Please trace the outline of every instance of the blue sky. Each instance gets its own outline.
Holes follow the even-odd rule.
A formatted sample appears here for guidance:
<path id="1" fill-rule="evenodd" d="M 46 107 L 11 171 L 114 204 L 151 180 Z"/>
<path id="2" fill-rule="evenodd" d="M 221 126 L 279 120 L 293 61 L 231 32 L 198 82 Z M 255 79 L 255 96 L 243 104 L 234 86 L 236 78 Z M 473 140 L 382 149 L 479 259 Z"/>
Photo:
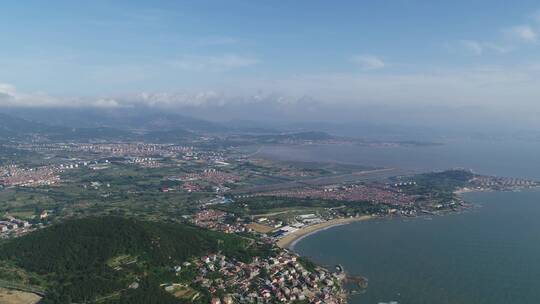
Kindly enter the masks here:
<path id="1" fill-rule="evenodd" d="M 24 105 L 74 103 L 115 106 L 127 99 L 166 105 L 259 100 L 275 99 L 285 104 L 308 98 L 322 103 L 351 104 L 424 104 L 505 106 L 516 99 L 529 106 L 539 97 L 540 43 L 540 4 L 536 1 L 438 1 L 196 1 L 3 1 L 0 13 L 0 98 L 3 103 Z"/>

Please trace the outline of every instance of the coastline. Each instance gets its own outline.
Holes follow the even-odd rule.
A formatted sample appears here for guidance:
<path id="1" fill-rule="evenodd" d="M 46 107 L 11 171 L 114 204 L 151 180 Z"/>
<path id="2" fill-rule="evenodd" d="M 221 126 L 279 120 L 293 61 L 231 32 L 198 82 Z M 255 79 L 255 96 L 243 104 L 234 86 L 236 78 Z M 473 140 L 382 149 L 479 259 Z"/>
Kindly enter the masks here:
<path id="1" fill-rule="evenodd" d="M 466 193 L 477 192 L 482 192 L 484 191 L 480 189 L 476 189 L 465 187 L 461 187 L 463 188 L 458 188 L 457 190 L 453 191 L 453 194 L 459 196 L 460 196 Z"/>
<path id="2" fill-rule="evenodd" d="M 478 192 L 476 193 L 489 192 L 509 192 L 507 191 L 519 192 L 529 190 L 539 190 L 540 188 L 540 184 L 539 186 L 517 187 L 505 189 L 501 189 L 481 188 L 469 188 L 467 187 L 459 188 L 452 193 L 460 197 L 462 197 L 464 193 L 465 194 L 469 193 L 473 193 Z"/>
<path id="3" fill-rule="evenodd" d="M 340 218 L 331 220 L 321 223 L 304 227 L 285 236 L 277 241 L 276 244 L 279 247 L 285 249 L 293 250 L 296 243 L 308 236 L 318 232 L 324 230 L 337 226 L 348 224 L 353 222 L 369 220 L 375 217 L 368 215 L 362 215 L 362 216 L 346 218 Z M 463 197 L 464 194 L 474 192 L 502 191 L 501 190 L 483 189 L 463 187 L 456 190 L 453 193 L 459 197 Z M 525 188 L 527 189 L 540 189 L 540 185 L 536 187 Z M 518 189 L 521 191 L 524 189 Z"/>
<path id="4" fill-rule="evenodd" d="M 348 224 L 353 222 L 369 220 L 374 217 L 368 215 L 363 215 L 363 216 L 344 218 L 335 219 L 302 228 L 289 234 L 278 240 L 277 245 L 278 246 L 285 249 L 292 249 L 297 242 L 306 237 L 319 231 L 327 229 L 333 227 Z"/>

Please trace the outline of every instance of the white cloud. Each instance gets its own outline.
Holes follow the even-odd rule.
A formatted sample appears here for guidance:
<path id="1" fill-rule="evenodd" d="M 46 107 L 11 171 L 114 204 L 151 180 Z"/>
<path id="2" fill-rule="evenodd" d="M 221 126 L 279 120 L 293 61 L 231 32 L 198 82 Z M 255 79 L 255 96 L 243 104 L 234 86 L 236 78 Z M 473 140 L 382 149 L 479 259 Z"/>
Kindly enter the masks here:
<path id="1" fill-rule="evenodd" d="M 300 101 L 305 101 L 307 97 L 305 95 L 297 96 L 290 94 L 285 95 L 272 90 L 264 91 L 251 88 L 242 92 L 229 92 L 214 90 L 207 90 L 187 92 L 145 92 L 120 98 L 125 104 L 150 106 L 154 107 L 171 108 L 194 107 L 222 107 L 236 105 L 259 104 L 261 105 L 268 104 L 289 105 L 296 104 Z"/>
<path id="2" fill-rule="evenodd" d="M 489 42 L 484 42 L 473 40 L 460 40 L 456 44 L 452 45 L 448 45 L 448 48 L 452 51 L 456 51 L 458 52 L 477 56 L 486 54 L 486 52 L 494 52 L 500 54 L 505 54 L 511 52 L 514 48 L 510 46 L 506 46 Z"/>
<path id="3" fill-rule="evenodd" d="M 378 103 L 393 105 L 410 105 L 427 104 L 450 105 L 481 105 L 495 108 L 504 106 L 512 102 L 519 106 L 540 109 L 536 99 L 540 94 L 540 71 L 537 61 L 519 66 L 486 66 L 455 69 L 451 68 L 418 67 L 413 71 L 405 72 L 383 73 L 303 74 L 271 78 L 237 77 L 225 78 L 216 86 L 206 86 L 189 91 L 172 88 L 163 91 L 139 93 L 144 89 L 130 93 L 89 98 L 52 96 L 44 93 L 22 92 L 12 85 L 0 83 L 0 106 L 14 106 L 37 107 L 58 106 L 75 107 L 79 106 L 108 107 L 129 107 L 141 105 L 166 108 L 199 107 L 217 107 L 248 104 L 264 106 L 274 104 L 284 107 L 297 106 L 300 100 L 316 100 L 329 107 L 334 106 L 338 109 L 342 106 Z"/>
<path id="4" fill-rule="evenodd" d="M 133 97 L 121 98 L 126 103 L 135 101 L 139 104 L 161 107 L 217 107 L 236 106 L 247 104 L 264 106 L 276 105 L 287 108 L 294 107 L 302 100 L 316 100 L 319 106 L 329 106 L 338 109 L 345 107 L 377 103 L 400 106 L 408 105 L 412 106 L 428 104 L 451 106 L 484 106 L 492 108 L 503 108 L 511 101 L 520 105 L 533 107 L 536 103 L 536 96 L 540 96 L 540 70 L 533 69 L 530 64 L 521 66 L 483 66 L 459 69 L 439 68 L 406 73 L 378 74 L 361 73 L 315 74 L 297 75 L 273 79 L 237 78 L 228 79 L 222 85 L 227 91 L 216 88 L 191 92 L 168 92 L 146 93 Z M 540 111 L 540 105 L 534 107 Z"/>
<path id="5" fill-rule="evenodd" d="M 118 107 L 122 106 L 120 102 L 112 98 L 78 98 L 80 97 L 71 98 L 52 96 L 48 94 L 40 92 L 33 92 L 31 93 L 19 91 L 14 85 L 4 83 L 0 83 L 0 106 L 15 107 L 81 107 Z"/>
<path id="6" fill-rule="evenodd" d="M 459 42 L 460 44 L 466 52 L 467 52 L 474 55 L 481 55 L 484 51 L 484 47 L 480 42 L 469 40 L 462 40 Z"/>
<path id="7" fill-rule="evenodd" d="M 260 62 L 257 58 L 237 55 L 233 54 L 227 54 L 229 55 L 213 56 L 193 56 L 187 55 L 171 62 L 172 66 L 180 69 L 192 71 L 216 71 L 229 70 L 231 69 L 248 67 L 259 63 Z"/>
<path id="8" fill-rule="evenodd" d="M 351 61 L 358 65 L 364 70 L 371 70 L 380 69 L 386 67 L 387 65 L 382 59 L 376 56 L 372 55 L 364 54 L 359 54 L 361 55 L 356 55 L 351 58 Z"/>
<path id="9" fill-rule="evenodd" d="M 14 85 L 4 83 L 0 83 L 0 105 L 5 106 L 30 106 L 51 105 L 55 104 L 57 100 L 54 98 L 43 93 L 23 93 L 18 91 Z"/>
<path id="10" fill-rule="evenodd" d="M 517 25 L 519 26 L 514 26 L 503 30 L 503 31 L 506 35 L 508 37 L 515 40 L 526 42 L 536 42 L 538 37 L 537 33 L 536 32 L 531 26 L 527 25 Z"/>
<path id="11" fill-rule="evenodd" d="M 16 90 L 16 87 L 10 84 L 2 83 L 0 83 L 0 94 L 1 94 L 7 97 L 12 97 L 17 94 Z"/>
<path id="12" fill-rule="evenodd" d="M 110 108 L 114 108 L 119 107 L 121 106 L 119 102 L 116 100 L 112 98 L 100 98 L 93 102 L 93 106 L 97 107 Z"/>
<path id="13" fill-rule="evenodd" d="M 495 52 L 501 54 L 506 54 L 519 48 L 521 43 L 537 43 L 540 28 L 529 24 L 522 24 L 501 29 L 500 32 L 504 37 L 499 38 L 494 42 L 487 42 L 479 40 L 461 40 L 452 43 L 446 44 L 447 49 L 452 52 L 464 53 L 469 55 L 473 55 L 477 56 L 486 54 L 489 51 Z M 540 24 L 540 10 L 529 16 L 528 20 L 532 19 Z"/>
<path id="14" fill-rule="evenodd" d="M 284 96 L 288 96 L 293 99 L 308 95 L 317 100 L 337 107 L 341 104 L 356 105 L 375 103 L 381 103 L 391 105 L 417 105 L 426 104 L 449 105 L 477 105 L 498 108 L 505 106 L 512 102 L 524 106 L 534 107 L 540 110 L 537 99 L 540 94 L 540 71 L 531 70 L 527 64 L 522 66 L 482 66 L 456 69 L 450 68 L 426 68 L 411 72 L 375 74 L 359 73 L 345 73 L 298 75 L 271 81 L 265 80 L 246 80 L 239 82 L 238 86 L 257 88 L 272 90 Z"/>
<path id="15" fill-rule="evenodd" d="M 212 90 L 205 90 L 207 91 L 191 92 L 144 92 L 131 97 L 127 97 L 126 100 L 140 104 L 149 106 L 170 107 L 195 106 L 200 106 L 207 105 L 211 103 L 218 103 L 224 99 L 223 94 Z"/>

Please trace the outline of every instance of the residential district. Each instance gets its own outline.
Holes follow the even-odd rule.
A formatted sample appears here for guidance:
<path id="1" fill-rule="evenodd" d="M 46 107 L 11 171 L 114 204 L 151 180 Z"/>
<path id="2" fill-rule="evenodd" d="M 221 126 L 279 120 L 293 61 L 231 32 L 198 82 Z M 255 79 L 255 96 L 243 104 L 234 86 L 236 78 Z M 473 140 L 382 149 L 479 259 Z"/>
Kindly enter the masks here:
<path id="1" fill-rule="evenodd" d="M 233 303 L 291 303 L 298 301 L 313 303 L 343 303 L 347 297 L 342 288 L 342 281 L 347 277 L 341 272 L 332 273 L 320 267 L 314 267 L 308 270 L 297 255 L 283 249 L 276 256 L 265 259 L 255 258 L 250 264 L 230 259 L 220 254 L 212 254 L 195 259 L 180 266 L 173 267 L 179 276 L 184 271 L 195 270 L 197 274 L 193 283 L 199 284 L 213 295 L 211 303 L 217 304 L 222 303 L 228 304 Z M 189 287 L 183 284 L 165 284 L 165 290 L 175 294 L 179 293 L 185 295 L 188 291 Z M 196 299 L 197 293 L 193 292 L 191 299 Z"/>

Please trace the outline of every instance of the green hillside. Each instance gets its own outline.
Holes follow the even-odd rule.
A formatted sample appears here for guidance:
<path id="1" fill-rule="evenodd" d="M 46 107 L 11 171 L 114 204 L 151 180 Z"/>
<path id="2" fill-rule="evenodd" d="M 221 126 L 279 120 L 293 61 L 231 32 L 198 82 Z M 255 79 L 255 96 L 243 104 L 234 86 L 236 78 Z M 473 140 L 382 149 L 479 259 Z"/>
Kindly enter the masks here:
<path id="1" fill-rule="evenodd" d="M 43 303 L 95 302 L 101 298 L 109 302 L 134 303 L 141 299 L 137 294 L 153 294 L 153 298 L 160 299 L 157 303 L 178 303 L 179 300 L 172 298 L 156 286 L 169 276 L 171 266 L 178 265 L 192 257 L 200 256 L 213 252 L 222 252 L 228 256 L 247 261 L 253 256 L 262 253 L 250 247 L 249 241 L 236 236 L 209 231 L 186 225 L 170 223 L 147 222 L 117 217 L 100 217 L 73 220 L 40 230 L 20 238 L 14 239 L 0 246 L 0 260 L 7 261 L 28 272 L 37 274 L 45 281 L 49 282 L 46 287 L 48 291 Z M 141 287 L 136 290 L 128 290 L 127 286 L 138 280 Z"/>

